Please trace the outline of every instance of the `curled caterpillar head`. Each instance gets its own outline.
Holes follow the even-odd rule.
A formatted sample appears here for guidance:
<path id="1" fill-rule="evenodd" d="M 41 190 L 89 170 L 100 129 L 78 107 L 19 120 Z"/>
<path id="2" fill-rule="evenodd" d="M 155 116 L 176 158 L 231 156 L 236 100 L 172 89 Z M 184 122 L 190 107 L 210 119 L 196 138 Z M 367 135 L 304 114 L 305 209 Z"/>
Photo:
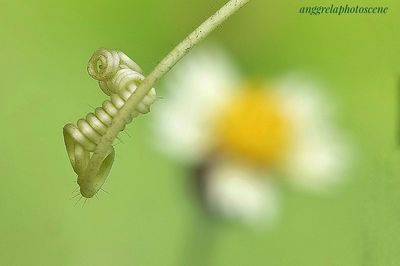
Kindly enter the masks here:
<path id="1" fill-rule="evenodd" d="M 136 73 L 142 74 L 141 68 L 132 60 L 126 55 L 120 51 L 114 50 L 100 49 L 93 54 L 88 63 L 87 69 L 90 76 L 95 79 L 99 81 L 99 85 L 103 92 L 109 95 L 118 92 L 112 89 L 116 87 L 112 85 L 112 80 L 118 71 L 122 69 L 129 69 Z"/>
<path id="2" fill-rule="evenodd" d="M 143 75 L 139 66 L 122 52 L 113 50 L 100 49 L 93 55 L 88 64 L 88 73 L 95 79 L 99 81 L 99 86 L 106 94 L 110 96 L 110 99 L 103 102 L 101 107 L 96 108 L 93 113 L 89 113 L 84 119 L 79 119 L 76 124 L 69 124 L 65 125 L 63 131 L 65 144 L 70 161 L 74 171 L 78 176 L 78 183 L 80 187 L 80 193 L 87 198 L 93 197 L 103 185 L 111 169 L 114 160 L 115 152 L 113 147 L 110 147 L 107 154 L 100 163 L 99 169 L 88 171 L 89 166 L 92 156 L 101 140 L 126 102 L 135 91 L 145 77 Z M 150 105 L 156 100 L 156 93 L 153 87 L 137 106 L 135 111 L 131 115 L 129 120 L 124 123 L 129 123 L 132 119 L 140 114 L 144 114 L 150 111 Z M 95 173 L 89 176 L 88 172 Z"/>

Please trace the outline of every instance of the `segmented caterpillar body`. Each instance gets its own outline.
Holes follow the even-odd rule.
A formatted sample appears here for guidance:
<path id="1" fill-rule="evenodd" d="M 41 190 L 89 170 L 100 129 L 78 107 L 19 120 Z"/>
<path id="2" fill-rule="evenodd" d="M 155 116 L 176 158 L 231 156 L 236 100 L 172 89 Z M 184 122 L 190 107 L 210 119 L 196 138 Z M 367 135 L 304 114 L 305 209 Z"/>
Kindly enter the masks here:
<path id="1" fill-rule="evenodd" d="M 111 147 L 100 168 L 95 178 L 86 178 L 85 173 L 91 157 L 102 137 L 106 133 L 114 118 L 144 78 L 142 71 L 139 66 L 121 51 L 101 49 L 94 53 L 88 64 L 88 71 L 91 76 L 98 81 L 100 87 L 104 93 L 110 96 L 110 99 L 103 102 L 101 107 L 96 108 L 94 112 L 89 114 L 83 119 L 79 119 L 76 124 L 68 124 L 64 126 L 63 131 L 65 145 L 72 166 L 74 171 L 78 176 L 77 181 L 80 187 L 80 192 L 84 197 L 89 198 L 93 197 L 103 185 L 111 169 L 114 160 L 115 152 L 113 147 Z M 135 112 L 131 114 L 128 123 L 140 114 L 144 114 L 150 111 L 150 105 L 156 100 L 156 93 L 153 87 L 137 107 Z"/>

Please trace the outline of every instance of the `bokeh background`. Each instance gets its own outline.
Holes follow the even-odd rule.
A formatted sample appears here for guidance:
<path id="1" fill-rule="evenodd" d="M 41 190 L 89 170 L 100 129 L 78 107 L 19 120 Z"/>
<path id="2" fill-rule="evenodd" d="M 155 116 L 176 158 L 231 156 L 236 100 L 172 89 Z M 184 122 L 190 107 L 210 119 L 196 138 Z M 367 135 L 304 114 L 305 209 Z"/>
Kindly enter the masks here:
<path id="1" fill-rule="evenodd" d="M 2 100 L 0 106 L 1 138 L 0 174 L 0 265 L 220 265 L 328 265 L 398 265 L 400 261 L 398 250 L 400 242 L 400 192 L 398 90 L 400 63 L 398 24 L 400 16 L 398 1 L 348 1 L 354 4 L 386 5 L 390 7 L 388 15 L 329 15 L 313 16 L 297 14 L 302 5 L 327 4 L 320 1 L 253 1 L 210 36 L 210 40 L 221 43 L 249 77 L 266 78 L 299 69 L 315 74 L 327 84 L 328 93 L 337 106 L 339 115 L 337 122 L 348 134 L 356 150 L 357 157 L 352 166 L 349 180 L 338 192 L 328 197 L 319 197 L 284 187 L 283 208 L 279 223 L 271 230 L 255 231 L 235 224 L 207 225 L 190 195 L 184 169 L 178 162 L 162 154 L 155 148 L 151 126 L 151 113 L 136 120 L 127 130 L 133 137 L 121 136 L 124 143 L 117 146 L 116 160 L 105 188 L 109 193 L 100 193 L 100 200 L 89 200 L 83 208 L 70 197 L 77 184 L 65 151 L 62 135 L 62 125 L 77 120 L 106 98 L 86 72 L 86 63 L 93 52 L 100 47 L 118 48 L 134 58 L 148 73 L 165 54 L 190 31 L 225 2 L 220 0 L 187 1 L 182 0 L 112 1 L 20 1 L 0 1 L 0 64 Z M 159 95 L 164 95 L 161 82 Z"/>

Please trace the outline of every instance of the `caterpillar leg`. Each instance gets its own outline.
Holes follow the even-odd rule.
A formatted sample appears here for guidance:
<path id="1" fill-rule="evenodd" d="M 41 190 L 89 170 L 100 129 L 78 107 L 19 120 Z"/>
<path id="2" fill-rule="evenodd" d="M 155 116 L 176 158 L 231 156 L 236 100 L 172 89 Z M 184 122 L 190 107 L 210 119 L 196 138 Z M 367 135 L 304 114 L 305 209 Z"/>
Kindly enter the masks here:
<path id="1" fill-rule="evenodd" d="M 89 163 L 91 155 L 91 151 L 94 151 L 95 146 L 72 124 L 67 124 L 63 129 L 64 140 L 68 156 L 72 167 L 74 171 L 78 176 L 77 182 L 80 187 L 80 192 L 84 197 L 89 198 L 93 197 L 103 185 L 111 169 L 114 160 L 115 154 L 114 148 L 111 148 L 109 153 L 103 161 L 99 170 L 95 178 L 89 179 L 85 178 L 85 172 Z"/>

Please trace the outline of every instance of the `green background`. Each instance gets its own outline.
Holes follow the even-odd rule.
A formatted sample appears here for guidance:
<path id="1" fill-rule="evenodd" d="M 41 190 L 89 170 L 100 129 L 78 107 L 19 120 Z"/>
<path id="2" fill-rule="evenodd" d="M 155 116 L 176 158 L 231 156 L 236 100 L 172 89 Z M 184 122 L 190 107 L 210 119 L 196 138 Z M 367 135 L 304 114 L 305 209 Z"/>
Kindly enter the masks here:
<path id="1" fill-rule="evenodd" d="M 250 78 L 268 78 L 298 69 L 317 75 L 327 84 L 331 98 L 338 103 L 338 123 L 347 134 L 356 150 L 349 180 L 339 191 L 328 197 L 317 196 L 282 186 L 282 208 L 279 223 L 270 230 L 259 231 L 236 225 L 204 225 L 188 189 L 183 165 L 156 151 L 151 126 L 151 113 L 138 119 L 127 129 L 133 138 L 122 135 L 123 144 L 117 146 L 116 160 L 105 188 L 110 194 L 100 193 L 100 200 L 89 200 L 83 208 L 70 199 L 76 184 L 65 150 L 62 135 L 62 125 L 77 120 L 106 98 L 86 72 L 86 63 L 93 52 L 100 47 L 118 48 L 133 58 L 148 72 L 173 46 L 224 2 L 220 0 L 72 1 L 20 1 L 0 1 L 0 74 L 1 80 L 0 129 L 0 265 L 206 265 L 205 258 L 209 259 L 209 265 L 277 265 L 319 265 L 399 265 L 400 225 L 400 196 L 398 123 L 398 86 L 400 70 L 399 1 L 353 1 L 349 3 L 371 5 L 386 5 L 390 7 L 388 15 L 329 15 L 313 16 L 297 14 L 302 5 L 331 4 L 325 1 L 286 0 L 282 1 L 253 1 L 213 33 L 209 40 L 221 43 Z M 163 95 L 162 83 L 158 94 Z"/>

